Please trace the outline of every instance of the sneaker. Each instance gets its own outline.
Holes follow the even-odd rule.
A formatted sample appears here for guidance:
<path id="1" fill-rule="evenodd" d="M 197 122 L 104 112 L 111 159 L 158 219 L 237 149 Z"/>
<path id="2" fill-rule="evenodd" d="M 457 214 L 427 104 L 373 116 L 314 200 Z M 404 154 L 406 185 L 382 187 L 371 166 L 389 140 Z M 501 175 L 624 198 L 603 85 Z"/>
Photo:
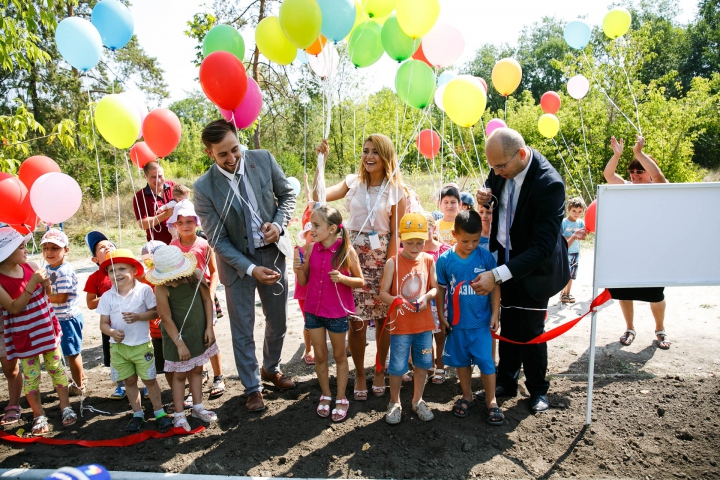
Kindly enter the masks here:
<path id="1" fill-rule="evenodd" d="M 148 392 L 147 387 L 143 387 L 140 391 L 141 395 L 143 399 L 149 399 L 149 395 Z"/>
<path id="2" fill-rule="evenodd" d="M 420 420 L 426 422 L 431 420 L 435 417 L 427 406 L 424 400 L 420 400 L 420 401 L 412 405 L 412 411 L 418 416 Z"/>
<path id="3" fill-rule="evenodd" d="M 144 417 L 133 416 L 129 423 L 127 425 L 125 429 L 126 432 L 134 433 L 138 432 L 141 428 L 145 421 Z"/>
<path id="4" fill-rule="evenodd" d="M 197 410 L 193 408 L 191 416 L 204 422 L 208 423 L 215 422 L 217 418 L 216 414 L 213 412 L 205 409 Z"/>
<path id="5" fill-rule="evenodd" d="M 155 418 L 157 429 L 158 431 L 163 432 L 167 430 L 173 426 L 173 421 L 171 417 L 166 414 L 162 414 L 164 415 Z"/>
<path id="6" fill-rule="evenodd" d="M 532 412 L 540 412 L 545 411 L 549 409 L 549 401 L 545 395 L 532 395 L 531 398 L 531 408 L 530 406 Z"/>
<path id="7" fill-rule="evenodd" d="M 126 392 L 124 387 L 118 386 L 117 387 L 114 392 L 110 395 L 110 398 L 114 400 L 121 400 L 125 398 L 126 396 Z"/>

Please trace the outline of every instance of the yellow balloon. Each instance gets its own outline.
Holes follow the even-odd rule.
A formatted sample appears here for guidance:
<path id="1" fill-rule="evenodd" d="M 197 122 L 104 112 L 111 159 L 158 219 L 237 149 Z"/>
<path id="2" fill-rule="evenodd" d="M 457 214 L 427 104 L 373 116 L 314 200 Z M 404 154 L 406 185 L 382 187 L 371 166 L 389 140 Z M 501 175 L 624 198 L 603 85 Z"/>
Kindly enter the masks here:
<path id="1" fill-rule="evenodd" d="M 282 65 L 287 65 L 293 62 L 297 54 L 298 49 L 283 34 L 278 16 L 269 16 L 260 21 L 256 27 L 255 36 L 256 43 L 261 53 L 272 62 Z"/>
<path id="2" fill-rule="evenodd" d="M 514 58 L 504 58 L 497 62 L 493 68 L 491 77 L 494 88 L 502 95 L 505 96 L 512 94 L 519 86 L 522 78 L 522 69 L 519 63 Z"/>
<path id="3" fill-rule="evenodd" d="M 356 12 L 355 22 L 352 29 L 345 38 L 346 41 L 348 41 L 353 32 L 358 25 L 370 20 L 368 16 L 364 11 L 362 5 L 359 0 L 355 0 Z"/>
<path id="4" fill-rule="evenodd" d="M 610 10 L 604 17 L 602 25 L 604 33 L 610 38 L 613 39 L 623 36 L 629 30 L 631 23 L 631 14 L 626 8 L 618 7 Z"/>
<path id="5" fill-rule="evenodd" d="M 362 0 L 361 4 L 361 8 L 369 18 L 380 18 L 389 16 L 395 7 L 398 0 Z"/>
<path id="6" fill-rule="evenodd" d="M 139 113 L 136 106 L 129 103 L 121 96 L 117 94 L 109 94 L 102 98 L 97 104 L 95 110 L 95 123 L 100 133 L 106 141 L 115 147 L 121 149 L 125 149 L 129 148 L 134 144 L 140 133 L 141 123 Z"/>
<path id="7" fill-rule="evenodd" d="M 549 138 L 553 138 L 559 132 L 560 124 L 558 119 L 555 115 L 551 114 L 544 114 L 539 118 L 538 123 L 538 130 L 544 137 Z"/>
<path id="8" fill-rule="evenodd" d="M 467 78 L 455 78 L 446 84 L 442 98 L 442 102 L 446 113 L 453 122 L 463 127 L 470 127 L 476 124 L 480 119 L 485 111 L 487 99 L 486 94 L 480 83 Z"/>
<path id="9" fill-rule="evenodd" d="M 439 15 L 440 7 L 438 0 L 398 0 L 396 8 L 396 15 L 400 28 L 409 36 L 414 39 L 419 38 L 423 36 L 430 31 L 435 24 Z"/>
<path id="10" fill-rule="evenodd" d="M 279 11 L 280 24 L 284 34 L 290 42 L 298 48 L 303 50 L 313 45 L 319 36 L 322 24 L 322 12 L 316 0 L 284 0 L 281 5 Z"/>

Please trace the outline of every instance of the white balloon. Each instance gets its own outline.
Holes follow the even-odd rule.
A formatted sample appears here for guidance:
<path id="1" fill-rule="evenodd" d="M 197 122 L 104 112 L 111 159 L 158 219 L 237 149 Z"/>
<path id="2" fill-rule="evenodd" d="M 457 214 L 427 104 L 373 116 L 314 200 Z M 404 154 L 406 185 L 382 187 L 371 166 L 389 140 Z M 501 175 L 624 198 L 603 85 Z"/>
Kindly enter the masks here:
<path id="1" fill-rule="evenodd" d="M 576 75 L 569 80 L 567 86 L 567 90 L 569 95 L 574 98 L 578 100 L 584 98 L 587 94 L 589 90 L 590 85 L 588 79 L 582 75 Z"/>
<path id="2" fill-rule="evenodd" d="M 320 54 L 311 56 L 309 57 L 308 64 L 315 74 L 322 78 L 332 77 L 338 68 L 340 59 L 337 50 L 333 44 L 328 43 Z"/>
<path id="3" fill-rule="evenodd" d="M 439 109 L 443 111 L 444 113 L 444 108 L 442 98 L 443 100 L 443 95 L 446 87 L 446 83 L 445 85 L 442 85 L 437 88 L 434 96 L 434 100 Z"/>
<path id="4" fill-rule="evenodd" d="M 454 72 L 452 71 L 446 71 L 441 74 L 440 75 L 437 82 L 438 87 L 439 87 L 446 84 L 458 75 Z"/>

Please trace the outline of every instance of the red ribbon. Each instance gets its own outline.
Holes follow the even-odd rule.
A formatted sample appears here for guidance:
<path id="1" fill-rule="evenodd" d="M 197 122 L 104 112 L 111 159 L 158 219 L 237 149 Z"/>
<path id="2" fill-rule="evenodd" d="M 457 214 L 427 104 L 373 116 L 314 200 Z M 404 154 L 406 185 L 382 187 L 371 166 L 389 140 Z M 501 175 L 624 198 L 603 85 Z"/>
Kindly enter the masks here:
<path id="1" fill-rule="evenodd" d="M 380 330 L 379 334 L 377 338 L 379 343 L 382 336 L 384 332 L 386 326 L 390 320 L 390 317 L 395 310 L 406 301 L 400 297 L 396 297 L 391 304 L 388 309 L 388 313 L 386 317 L 385 322 L 380 326 Z M 379 350 L 376 354 L 376 363 L 375 361 L 376 372 L 381 372 L 384 366 L 380 363 L 379 356 Z"/>
<path id="2" fill-rule="evenodd" d="M 451 325 L 456 325 L 459 323 L 460 315 L 460 300 L 459 296 L 460 292 L 460 287 L 467 281 L 460 281 L 455 287 L 453 294 L 453 317 Z"/>
<path id="3" fill-rule="evenodd" d="M 159 439 L 171 437 L 177 435 L 190 435 L 199 433 L 205 430 L 205 426 L 201 426 L 187 433 L 182 427 L 175 427 L 164 433 L 154 430 L 146 430 L 142 432 L 114 439 L 106 440 L 70 440 L 40 437 L 23 438 L 15 435 L 0 431 L 0 439 L 14 443 L 28 444 L 37 443 L 51 445 L 75 445 L 85 447 L 123 447 L 132 446 L 145 441 L 151 438 Z"/>

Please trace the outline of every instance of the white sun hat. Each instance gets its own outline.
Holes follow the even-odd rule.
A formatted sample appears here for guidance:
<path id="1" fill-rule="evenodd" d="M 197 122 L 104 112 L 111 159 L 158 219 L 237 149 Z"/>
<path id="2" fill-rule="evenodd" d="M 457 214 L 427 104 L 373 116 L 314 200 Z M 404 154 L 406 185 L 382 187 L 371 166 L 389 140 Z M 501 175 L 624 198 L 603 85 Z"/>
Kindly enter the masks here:
<path id="1" fill-rule="evenodd" d="M 168 226 L 173 226 L 177 221 L 179 216 L 194 217 L 198 226 L 200 226 L 200 221 L 195 211 L 193 203 L 188 199 L 179 202 L 175 205 L 172 216 L 166 222 Z"/>
<path id="2" fill-rule="evenodd" d="M 193 275 L 197 266 L 197 259 L 193 253 L 183 253 L 177 246 L 171 245 L 169 246 L 161 246 L 155 250 L 153 257 L 154 264 L 152 269 L 147 272 L 145 276 L 146 280 L 155 285 L 162 285 L 168 282 Z"/>
<path id="3" fill-rule="evenodd" d="M 32 233 L 24 236 L 11 227 L 2 227 L 0 230 L 0 262 L 5 261 L 23 242 L 27 242 L 31 240 L 33 236 Z"/>

